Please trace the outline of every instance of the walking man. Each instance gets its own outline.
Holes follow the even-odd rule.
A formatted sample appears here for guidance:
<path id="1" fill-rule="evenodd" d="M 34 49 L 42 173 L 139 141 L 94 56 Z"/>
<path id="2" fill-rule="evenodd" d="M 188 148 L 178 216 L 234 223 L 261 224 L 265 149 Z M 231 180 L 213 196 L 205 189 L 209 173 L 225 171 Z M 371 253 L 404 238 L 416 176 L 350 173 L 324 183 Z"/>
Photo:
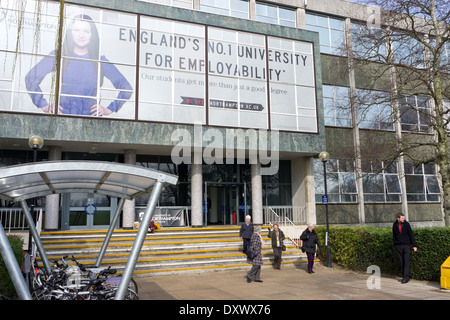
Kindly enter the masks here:
<path id="1" fill-rule="evenodd" d="M 409 282 L 410 278 L 409 274 L 410 264 L 410 255 L 411 245 L 415 253 L 417 250 L 417 245 L 415 241 L 411 226 L 405 219 L 405 215 L 401 212 L 397 214 L 397 219 L 393 225 L 393 243 L 396 250 L 398 254 L 402 270 L 402 277 L 401 283 L 405 283 Z"/>
<path id="2" fill-rule="evenodd" d="M 250 243 L 250 239 L 251 239 L 254 232 L 254 226 L 251 222 L 251 216 L 247 214 L 245 223 L 242 223 L 239 234 L 242 241 L 243 239 L 243 253 L 246 254 L 247 248 Z"/>

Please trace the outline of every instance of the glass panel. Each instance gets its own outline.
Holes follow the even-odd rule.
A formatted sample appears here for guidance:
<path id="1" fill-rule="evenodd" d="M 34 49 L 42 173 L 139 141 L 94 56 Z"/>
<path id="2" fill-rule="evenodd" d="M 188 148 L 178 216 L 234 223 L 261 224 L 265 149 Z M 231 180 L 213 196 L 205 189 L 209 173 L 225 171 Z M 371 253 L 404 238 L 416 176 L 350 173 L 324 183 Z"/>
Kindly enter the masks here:
<path id="1" fill-rule="evenodd" d="M 87 224 L 87 214 L 83 211 L 71 211 L 69 217 L 69 225 L 72 226 L 86 226 Z"/>
<path id="2" fill-rule="evenodd" d="M 430 193 L 435 193 L 439 194 L 440 193 L 440 189 L 439 185 L 438 180 L 435 176 L 426 176 L 426 180 L 429 194 Z"/>
<path id="3" fill-rule="evenodd" d="M 99 211 L 97 210 L 93 215 L 93 224 L 98 226 L 99 225 L 109 225 L 110 223 L 110 211 Z"/>
<path id="4" fill-rule="evenodd" d="M 344 193 L 355 193 L 357 192 L 356 183 L 356 179 L 355 174 L 351 173 L 340 173 L 340 181 L 343 194 Z"/>
<path id="5" fill-rule="evenodd" d="M 364 193 L 383 193 L 384 195 L 384 188 L 383 177 L 382 175 L 374 174 L 370 174 L 368 175 L 363 177 L 363 187 Z"/>
<path id="6" fill-rule="evenodd" d="M 386 185 L 388 193 L 401 193 L 401 189 L 398 177 L 397 175 L 385 175 L 386 181 Z"/>
<path id="7" fill-rule="evenodd" d="M 407 193 L 420 193 L 424 194 L 424 180 L 422 175 L 416 175 L 418 176 L 412 175 L 405 175 Z"/>

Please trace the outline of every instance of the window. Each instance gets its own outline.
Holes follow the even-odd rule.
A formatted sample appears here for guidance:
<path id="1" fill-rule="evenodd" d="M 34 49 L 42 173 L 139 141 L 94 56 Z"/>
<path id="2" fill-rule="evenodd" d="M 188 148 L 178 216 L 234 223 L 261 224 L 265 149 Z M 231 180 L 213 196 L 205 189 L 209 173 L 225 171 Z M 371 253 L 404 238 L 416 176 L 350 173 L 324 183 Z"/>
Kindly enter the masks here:
<path id="1" fill-rule="evenodd" d="M 387 56 L 384 32 L 384 30 L 375 28 L 369 28 L 365 25 L 356 23 L 351 23 L 352 44 L 352 48 L 353 52 L 355 58 L 364 59 L 375 61 L 385 61 Z"/>
<path id="2" fill-rule="evenodd" d="M 388 93 L 380 91 L 357 89 L 356 92 L 357 98 L 358 120 L 358 124 L 359 128 L 382 130 L 393 130 L 392 109 L 389 102 L 390 100 Z"/>
<path id="3" fill-rule="evenodd" d="M 262 176 L 263 200 L 263 205 L 272 205 L 276 206 L 285 205 L 292 205 L 292 195 L 291 188 L 292 190 L 291 179 L 291 165 L 290 161 L 282 160 L 279 163 L 279 169 L 277 173 L 273 175 L 266 175 Z M 250 166 L 248 166 L 249 172 L 248 178 L 247 187 L 251 187 L 251 179 Z M 241 174 L 242 178 L 245 176 Z M 249 194 L 247 192 L 247 197 Z"/>
<path id="4" fill-rule="evenodd" d="M 158 4 L 174 6 L 175 7 L 179 7 L 183 8 L 192 9 L 192 0 L 138 0 L 138 1 L 154 3 Z"/>
<path id="5" fill-rule="evenodd" d="M 243 0 L 200 0 L 200 10 L 211 13 L 229 16 L 247 19 L 249 18 L 249 1 Z"/>
<path id="6" fill-rule="evenodd" d="M 436 202 L 440 201 L 440 189 L 439 185 L 438 180 L 435 173 L 435 165 L 432 163 L 415 165 L 411 162 L 405 162 L 405 174 L 407 197 L 408 201 L 415 202 Z"/>
<path id="7" fill-rule="evenodd" d="M 424 68 L 424 48 L 422 44 L 417 40 L 407 35 L 394 32 L 391 38 L 392 47 L 394 59 L 395 63 L 401 64 L 418 68 Z"/>
<path id="8" fill-rule="evenodd" d="M 345 55 L 345 51 L 344 46 L 345 42 L 344 27 L 344 20 L 315 14 L 307 13 L 306 16 L 306 29 L 311 31 L 315 31 L 319 33 L 320 47 L 320 52 L 325 53 L 337 55 Z"/>
<path id="9" fill-rule="evenodd" d="M 348 87 L 337 86 L 323 85 L 323 93 L 324 111 L 325 125 L 331 126 L 346 127 L 351 127 L 351 114 L 350 110 L 349 89 Z"/>
<path id="10" fill-rule="evenodd" d="M 390 164 L 386 162 L 380 162 L 364 161 L 363 159 L 362 163 L 364 202 L 400 202 L 402 192 L 399 180 L 397 164 L 396 162 Z"/>
<path id="11" fill-rule="evenodd" d="M 296 27 L 296 11 L 293 9 L 285 8 L 277 6 L 260 3 L 256 2 L 256 21 L 258 21 L 292 27 Z"/>
<path id="12" fill-rule="evenodd" d="M 336 160 L 332 159 L 326 163 L 327 179 L 327 191 L 329 202 L 334 203 L 340 203 L 357 202 L 357 195 L 356 176 L 354 172 L 354 164 L 353 159 L 342 159 Z M 314 168 L 315 190 L 316 202 L 322 202 L 322 197 L 325 193 L 324 186 L 324 174 L 323 163 L 318 159 L 314 159 Z"/>
<path id="13" fill-rule="evenodd" d="M 427 97 L 423 96 L 404 96 L 399 99 L 400 109 L 400 116 L 401 126 L 403 131 L 429 132 L 430 128 L 429 129 L 431 109 Z"/>

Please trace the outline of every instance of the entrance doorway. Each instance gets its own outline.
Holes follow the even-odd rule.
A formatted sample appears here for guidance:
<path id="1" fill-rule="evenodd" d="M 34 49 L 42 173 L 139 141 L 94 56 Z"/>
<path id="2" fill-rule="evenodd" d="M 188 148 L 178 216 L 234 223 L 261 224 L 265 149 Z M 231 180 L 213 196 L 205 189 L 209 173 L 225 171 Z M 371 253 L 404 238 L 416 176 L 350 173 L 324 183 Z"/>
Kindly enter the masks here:
<path id="1" fill-rule="evenodd" d="M 251 202 L 248 198 L 247 193 L 246 183 L 221 182 L 221 183 L 213 182 L 215 183 L 204 182 L 204 203 L 210 203 L 207 210 L 203 210 L 206 217 L 206 224 L 204 219 L 204 225 L 239 225 L 245 220 L 245 216 L 251 212 Z"/>
<path id="2" fill-rule="evenodd" d="M 61 229 L 64 230 L 87 229 L 108 229 L 113 215 L 116 210 L 117 204 L 117 198 L 94 194 L 80 193 L 72 193 L 70 194 L 63 194 L 62 199 L 62 208 Z"/>

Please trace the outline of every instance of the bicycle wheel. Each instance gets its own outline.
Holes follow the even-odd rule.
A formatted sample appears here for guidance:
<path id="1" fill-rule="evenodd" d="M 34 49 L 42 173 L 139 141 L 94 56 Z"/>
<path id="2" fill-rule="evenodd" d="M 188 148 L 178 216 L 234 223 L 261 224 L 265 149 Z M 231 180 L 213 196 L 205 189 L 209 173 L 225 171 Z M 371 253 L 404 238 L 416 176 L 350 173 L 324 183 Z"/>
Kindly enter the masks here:
<path id="1" fill-rule="evenodd" d="M 133 291 L 132 289 L 128 288 L 124 298 L 126 300 L 138 300 L 138 296 L 137 292 Z"/>
<path id="2" fill-rule="evenodd" d="M 138 286 L 135 280 L 131 278 L 130 282 L 128 286 L 128 290 L 129 289 L 136 293 L 137 296 L 138 292 Z"/>

